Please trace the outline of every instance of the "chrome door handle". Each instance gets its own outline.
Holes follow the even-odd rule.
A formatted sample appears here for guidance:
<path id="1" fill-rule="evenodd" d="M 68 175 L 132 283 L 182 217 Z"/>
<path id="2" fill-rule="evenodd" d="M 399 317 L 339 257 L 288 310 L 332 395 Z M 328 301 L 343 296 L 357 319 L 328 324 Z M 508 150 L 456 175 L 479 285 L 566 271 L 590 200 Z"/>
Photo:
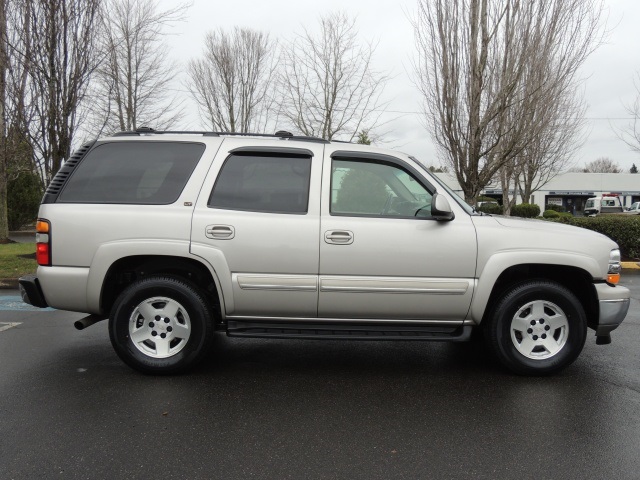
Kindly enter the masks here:
<path id="1" fill-rule="evenodd" d="M 337 230 L 332 230 L 325 233 L 325 242 L 331 244 L 348 245 L 353 243 L 354 239 L 353 232 L 349 231 Z"/>
<path id="2" fill-rule="evenodd" d="M 234 227 L 227 225 L 209 225 L 205 227 L 205 234 L 207 238 L 216 239 L 226 240 L 234 238 L 235 234 L 235 231 Z"/>

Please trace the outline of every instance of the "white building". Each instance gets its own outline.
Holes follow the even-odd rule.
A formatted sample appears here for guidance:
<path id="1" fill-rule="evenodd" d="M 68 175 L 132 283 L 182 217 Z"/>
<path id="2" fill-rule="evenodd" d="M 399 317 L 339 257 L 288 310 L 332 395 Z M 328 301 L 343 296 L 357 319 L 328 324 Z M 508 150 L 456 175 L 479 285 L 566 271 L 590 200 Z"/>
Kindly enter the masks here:
<path id="1" fill-rule="evenodd" d="M 618 173 L 565 173 L 557 176 L 532 195 L 531 203 L 536 203 L 543 212 L 547 204 L 563 205 L 567 211 L 572 211 L 577 215 L 581 215 L 587 199 L 605 193 L 614 193 L 619 195 L 624 206 L 629 206 L 634 202 L 640 201 L 640 174 Z M 492 183 L 483 190 L 482 194 L 502 201 L 502 190 L 498 183 Z M 438 177 L 449 186 L 462 196 L 462 191 L 454 175 L 438 173 Z M 516 203 L 521 203 L 519 196 Z"/>

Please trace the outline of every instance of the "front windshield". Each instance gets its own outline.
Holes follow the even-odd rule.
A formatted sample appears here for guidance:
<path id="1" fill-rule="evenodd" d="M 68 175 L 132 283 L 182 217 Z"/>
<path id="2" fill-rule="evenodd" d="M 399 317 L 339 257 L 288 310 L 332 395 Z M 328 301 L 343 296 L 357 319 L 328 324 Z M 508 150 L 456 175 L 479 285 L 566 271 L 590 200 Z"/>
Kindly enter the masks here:
<path id="1" fill-rule="evenodd" d="M 467 204 L 459 195 L 448 186 L 435 174 L 431 174 L 431 178 L 457 202 L 469 215 L 475 213 L 475 209 Z M 408 158 L 410 158 L 417 163 L 423 166 L 425 165 L 413 156 L 412 156 Z"/>

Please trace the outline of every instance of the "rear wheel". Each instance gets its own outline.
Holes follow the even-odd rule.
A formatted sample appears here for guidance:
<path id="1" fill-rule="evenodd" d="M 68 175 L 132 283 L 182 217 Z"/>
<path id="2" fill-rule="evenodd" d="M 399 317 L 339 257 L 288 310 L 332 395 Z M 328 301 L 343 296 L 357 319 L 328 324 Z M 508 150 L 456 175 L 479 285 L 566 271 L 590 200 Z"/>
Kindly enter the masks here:
<path id="1" fill-rule="evenodd" d="M 484 327 L 487 343 L 496 356 L 503 364 L 516 373 L 530 375 L 543 375 L 553 373 L 571 364 L 581 352 L 586 339 L 587 323 L 583 307 L 574 294 L 563 286 L 554 282 L 539 280 L 533 280 L 515 286 L 508 290 L 497 303 Z"/>
<path id="2" fill-rule="evenodd" d="M 109 319 L 109 329 L 111 342 L 118 356 L 129 366 L 145 373 L 170 374 L 182 372 L 194 365 L 206 355 L 212 341 L 214 329 L 212 315 L 204 300 L 194 287 L 181 280 L 169 277 L 149 277 L 133 283 L 116 300 Z"/>

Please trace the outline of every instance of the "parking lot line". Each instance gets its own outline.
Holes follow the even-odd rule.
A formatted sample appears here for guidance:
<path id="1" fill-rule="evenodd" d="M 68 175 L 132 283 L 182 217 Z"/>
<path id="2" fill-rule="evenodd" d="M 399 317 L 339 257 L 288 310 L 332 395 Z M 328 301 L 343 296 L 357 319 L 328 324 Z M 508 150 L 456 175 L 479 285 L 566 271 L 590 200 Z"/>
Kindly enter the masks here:
<path id="1" fill-rule="evenodd" d="M 15 322 L 11 323 L 7 322 L 0 322 L 0 332 L 4 331 L 17 326 L 21 324 L 23 322 Z"/>

